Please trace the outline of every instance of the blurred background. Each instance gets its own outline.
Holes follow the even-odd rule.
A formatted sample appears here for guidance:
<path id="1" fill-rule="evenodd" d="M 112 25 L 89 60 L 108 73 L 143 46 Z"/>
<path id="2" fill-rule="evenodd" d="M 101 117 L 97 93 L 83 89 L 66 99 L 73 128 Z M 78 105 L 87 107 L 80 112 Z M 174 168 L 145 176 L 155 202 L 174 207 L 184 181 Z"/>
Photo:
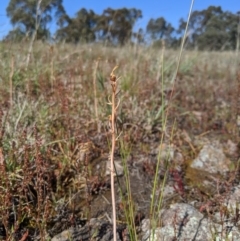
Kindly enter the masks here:
<path id="1" fill-rule="evenodd" d="M 183 0 L 177 3 L 173 0 L 167 1 L 156 1 L 152 0 L 146 1 L 122 1 L 118 2 L 110 1 L 97 1 L 47 0 L 38 1 L 24 0 L 1 0 L 0 11 L 0 37 L 2 40 L 21 41 L 30 37 L 37 27 L 37 39 L 52 41 L 63 41 L 75 43 L 84 43 L 103 42 L 110 45 L 124 45 L 128 43 L 152 44 L 157 46 L 161 44 L 163 38 L 167 47 L 175 48 L 179 46 L 183 32 L 185 28 L 191 1 L 187 0 Z M 240 2 L 235 0 L 226 1 L 224 0 L 196 0 L 194 5 L 188 33 L 187 48 L 214 50 L 230 50 L 235 49 L 239 44 Z"/>

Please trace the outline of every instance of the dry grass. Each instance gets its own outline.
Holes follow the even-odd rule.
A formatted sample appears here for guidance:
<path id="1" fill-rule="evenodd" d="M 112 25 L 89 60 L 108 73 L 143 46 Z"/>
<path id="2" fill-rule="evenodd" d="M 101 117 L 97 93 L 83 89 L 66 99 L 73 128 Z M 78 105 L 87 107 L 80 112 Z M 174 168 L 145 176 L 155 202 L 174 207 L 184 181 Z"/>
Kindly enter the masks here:
<path id="1" fill-rule="evenodd" d="M 75 168 L 85 179 L 88 193 L 87 218 L 91 217 L 90 203 L 93 190 L 105 185 L 107 181 L 101 175 L 97 179 L 93 174 L 89 163 L 75 163 L 75 150 L 80 143 L 92 140 L 103 154 L 109 151 L 108 117 L 111 113 L 111 108 L 107 104 L 111 86 L 109 84 L 109 74 L 115 66 L 119 66 L 121 78 L 119 82 L 121 100 L 116 121 L 119 129 L 123 131 L 121 138 L 125 147 L 130 148 L 132 153 L 149 153 L 152 145 L 159 144 L 164 131 L 164 142 L 168 142 L 178 147 L 187 158 L 192 158 L 197 154 L 196 147 L 178 134 L 180 130 L 186 131 L 189 136 L 208 135 L 211 139 L 217 136 L 223 141 L 230 139 L 237 142 L 238 136 L 234 135 L 236 128 L 236 115 L 239 108 L 236 103 L 237 90 L 236 57 L 235 52 L 184 52 L 175 85 L 172 100 L 168 101 L 173 89 L 172 80 L 177 62 L 177 52 L 170 50 L 165 50 L 163 66 L 162 57 L 162 50 L 137 46 L 126 46 L 122 48 L 113 48 L 96 45 L 57 45 L 52 48 L 46 44 L 36 43 L 26 72 L 25 63 L 28 50 L 24 43 L 17 45 L 9 43 L 0 43 L 0 100 L 2 104 L 0 111 L 1 126 L 0 147 L 1 181 L 0 200 L 1 205 L 0 214 L 3 230 L 2 234 L 5 240 L 19 240 L 25 236 L 30 240 L 35 235 L 40 235 L 42 240 L 45 240 L 46 232 L 51 229 L 58 214 L 56 208 L 60 206 L 59 200 L 64 203 L 66 220 L 66 226 L 73 225 L 79 218 L 77 207 L 71 208 L 71 195 L 78 192 L 79 183 L 72 182 L 71 177 L 76 177 Z M 151 163 L 143 162 L 143 169 L 150 177 L 155 168 Z M 164 128 L 162 114 L 169 107 L 168 120 Z M 178 184 L 179 192 L 183 192 L 181 180 L 173 169 Z M 93 77 L 96 85 L 93 92 Z"/>

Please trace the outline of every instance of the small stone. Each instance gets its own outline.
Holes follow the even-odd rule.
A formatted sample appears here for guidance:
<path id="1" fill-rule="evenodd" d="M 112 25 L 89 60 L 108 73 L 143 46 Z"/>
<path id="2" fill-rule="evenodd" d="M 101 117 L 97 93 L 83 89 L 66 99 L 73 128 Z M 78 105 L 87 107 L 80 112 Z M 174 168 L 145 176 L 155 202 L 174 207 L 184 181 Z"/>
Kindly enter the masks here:
<path id="1" fill-rule="evenodd" d="M 209 173 L 215 173 L 215 174 L 219 172 L 223 173 L 229 171 L 229 169 L 231 162 L 225 155 L 223 151 L 220 147 L 216 147 L 212 145 L 208 144 L 204 145 L 197 158 L 193 160 L 191 164 L 191 168 L 193 168 L 205 171 Z"/>
<path id="2" fill-rule="evenodd" d="M 118 161 L 114 161 L 114 163 L 115 167 L 114 174 L 118 176 L 122 176 L 124 173 L 124 169 L 122 165 L 122 161 L 120 160 Z M 107 161 L 106 164 L 106 171 L 105 175 L 107 176 L 111 174 L 111 165 L 110 161 Z M 115 172 L 116 170 L 116 174 Z"/>

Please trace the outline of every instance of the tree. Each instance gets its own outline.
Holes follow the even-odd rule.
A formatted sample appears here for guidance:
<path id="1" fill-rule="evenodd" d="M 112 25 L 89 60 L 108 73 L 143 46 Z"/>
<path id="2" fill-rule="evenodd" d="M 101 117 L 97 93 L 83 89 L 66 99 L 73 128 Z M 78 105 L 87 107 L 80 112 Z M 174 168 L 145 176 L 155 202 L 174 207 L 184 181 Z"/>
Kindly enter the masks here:
<path id="1" fill-rule="evenodd" d="M 128 9 L 126 8 L 116 9 L 107 8 L 109 9 L 104 10 L 102 15 L 99 16 L 97 20 L 97 25 L 95 29 L 97 35 L 97 39 L 107 41 L 113 44 L 118 44 L 123 45 L 128 42 L 131 38 L 133 33 L 133 29 L 134 25 L 138 19 L 142 17 L 142 11 L 134 8 Z"/>
<path id="2" fill-rule="evenodd" d="M 50 35 L 47 25 L 52 21 L 53 17 L 52 11 L 56 12 L 54 17 L 59 18 L 66 13 L 62 4 L 62 0 L 41 0 L 41 4 L 39 4 L 40 8 L 38 13 L 37 8 L 37 1 L 33 0 L 10 0 L 9 4 L 6 10 L 7 11 L 7 15 L 10 19 L 11 23 L 16 27 L 16 31 L 14 34 L 14 30 L 10 32 L 10 35 L 6 37 L 8 38 L 20 33 L 24 35 L 28 34 L 29 36 L 33 35 L 36 28 L 36 23 L 38 23 L 37 39 L 41 39 Z"/>
<path id="3" fill-rule="evenodd" d="M 17 42 L 23 41 L 22 40 L 26 37 L 27 37 L 25 33 L 18 27 L 13 30 L 10 30 L 6 37 L 5 36 L 4 41 L 13 41 L 13 40 Z"/>
<path id="4" fill-rule="evenodd" d="M 150 34 L 152 39 L 155 40 L 162 39 L 164 38 L 169 39 L 170 38 L 172 33 L 173 33 L 174 29 L 171 24 L 166 21 L 163 17 L 160 17 L 156 19 L 150 19 L 150 20 L 147 25 L 147 33 L 149 33 Z"/>
<path id="5" fill-rule="evenodd" d="M 62 21 L 62 25 L 65 24 L 67 25 L 62 27 L 57 31 L 56 36 L 57 34 L 57 39 L 62 40 L 64 40 L 68 42 L 75 42 L 73 43 L 83 42 L 87 43 L 95 40 L 95 34 L 94 29 L 96 25 L 97 19 L 97 15 L 91 10 L 87 11 L 84 7 L 82 9 L 78 11 L 75 18 L 69 18 L 67 15 L 58 22 Z"/>
<path id="6" fill-rule="evenodd" d="M 213 50 L 234 49 L 236 48 L 237 36 L 237 29 L 238 19 L 237 15 L 227 11 L 224 12 L 221 7 L 211 6 L 206 9 L 201 11 L 193 11 L 189 24 L 190 33 L 188 36 L 188 47 L 196 47 L 201 50 Z M 185 28 L 186 22 L 182 19 L 180 19 L 179 27 L 177 32 L 182 35 Z"/>
<path id="7" fill-rule="evenodd" d="M 161 46 L 162 42 L 162 40 L 165 40 L 165 44 L 169 46 L 171 46 L 173 41 L 172 33 L 174 32 L 174 29 L 172 25 L 166 21 L 163 17 L 160 17 L 156 19 L 150 19 L 147 25 L 147 32 L 150 36 L 154 46 Z"/>
<path id="8" fill-rule="evenodd" d="M 133 41 L 135 41 L 135 43 L 142 44 L 145 42 L 144 37 L 144 32 L 142 28 L 139 28 L 137 32 L 134 32 L 132 33 Z"/>

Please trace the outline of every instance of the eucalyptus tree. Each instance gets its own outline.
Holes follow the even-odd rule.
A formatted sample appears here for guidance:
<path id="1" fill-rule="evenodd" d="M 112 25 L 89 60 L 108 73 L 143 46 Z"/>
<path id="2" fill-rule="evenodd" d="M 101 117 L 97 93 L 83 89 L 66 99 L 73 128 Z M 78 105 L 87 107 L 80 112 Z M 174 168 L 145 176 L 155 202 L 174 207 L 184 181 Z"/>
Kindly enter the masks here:
<path id="1" fill-rule="evenodd" d="M 6 9 L 7 15 L 10 19 L 11 23 L 12 23 L 16 30 L 12 30 L 8 38 L 12 36 L 21 35 L 25 35 L 32 36 L 35 32 L 37 27 L 37 39 L 46 38 L 50 33 L 48 26 L 49 22 L 50 24 L 55 17 L 58 21 L 62 16 L 66 14 L 64 8 L 62 4 L 62 0 L 37 0 L 39 1 L 33 0 L 10 0 L 9 4 Z"/>
<path id="2" fill-rule="evenodd" d="M 173 26 L 169 23 L 162 17 L 160 17 L 156 19 L 150 19 L 147 25 L 147 32 L 150 36 L 152 41 L 156 44 L 161 42 L 161 40 L 165 39 L 166 44 L 171 45 L 173 39 L 172 35 L 175 30 Z"/>
<path id="3" fill-rule="evenodd" d="M 64 22 L 62 27 L 61 27 L 57 30 L 56 35 L 58 40 L 64 40 L 68 42 L 79 43 L 77 42 L 82 42 L 87 43 L 95 41 L 95 29 L 97 22 L 97 15 L 93 12 L 95 11 L 89 10 L 89 11 L 84 8 L 82 8 L 76 13 L 75 17 L 71 18 L 67 16 L 64 17 L 63 22 Z"/>
<path id="4" fill-rule="evenodd" d="M 117 9 L 108 8 L 104 10 L 102 14 L 98 16 L 97 23 L 97 27 L 96 25 L 95 31 L 97 35 L 97 39 L 107 41 L 115 45 L 119 44 L 123 45 L 129 41 L 130 41 L 132 37 L 134 32 L 133 30 L 134 26 L 138 19 L 142 17 L 142 11 L 134 8 L 129 9 L 125 8 Z"/>
<path id="5" fill-rule="evenodd" d="M 202 50 L 218 50 L 235 49 L 237 43 L 238 29 L 239 17 L 237 14 L 227 11 L 223 11 L 220 6 L 209 6 L 208 8 L 200 11 L 193 11 L 189 24 L 190 31 L 188 37 L 188 46 Z M 185 30 L 186 22 L 181 18 L 179 24 L 178 33 L 180 34 Z"/>

